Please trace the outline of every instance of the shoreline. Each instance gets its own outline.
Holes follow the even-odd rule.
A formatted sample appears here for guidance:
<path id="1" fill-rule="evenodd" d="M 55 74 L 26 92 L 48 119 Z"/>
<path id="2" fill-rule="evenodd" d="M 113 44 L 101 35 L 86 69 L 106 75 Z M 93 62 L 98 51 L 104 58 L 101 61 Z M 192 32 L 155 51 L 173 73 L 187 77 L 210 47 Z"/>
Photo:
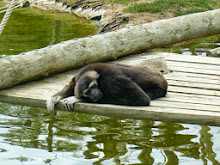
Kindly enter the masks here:
<path id="1" fill-rule="evenodd" d="M 95 22 L 97 23 L 98 22 L 99 29 L 99 33 L 103 33 L 113 31 L 120 29 L 122 24 L 126 22 L 126 23 L 129 22 L 129 17 L 125 14 L 120 11 L 117 6 L 112 4 L 108 4 L 104 2 L 98 1 L 89 1 L 91 0 L 79 1 L 74 5 L 69 6 L 71 5 L 65 3 L 59 2 L 55 0 L 50 1 L 46 0 L 29 0 L 27 1 L 19 0 L 18 3 L 22 3 L 23 5 L 29 3 L 29 5 L 23 7 L 35 7 L 41 9 L 41 10 L 56 11 L 75 14 L 76 15 Z"/>
<path id="2" fill-rule="evenodd" d="M 18 0 L 18 4 L 22 3 L 24 7 L 35 7 L 41 9 L 41 10 L 56 11 L 75 14 L 76 15 L 92 21 L 98 22 L 99 29 L 99 33 L 103 33 L 117 30 L 123 28 L 135 25 L 149 23 L 157 20 L 169 18 L 173 17 L 173 15 L 172 14 L 162 15 L 158 13 L 153 14 L 151 13 L 124 13 L 123 10 L 125 6 L 119 4 L 113 3 L 114 4 L 103 2 L 105 1 L 85 0 L 80 0 L 72 4 L 69 4 L 65 2 L 60 2 L 56 0 Z M 4 2 L 8 2 L 6 1 L 1 1 Z"/>

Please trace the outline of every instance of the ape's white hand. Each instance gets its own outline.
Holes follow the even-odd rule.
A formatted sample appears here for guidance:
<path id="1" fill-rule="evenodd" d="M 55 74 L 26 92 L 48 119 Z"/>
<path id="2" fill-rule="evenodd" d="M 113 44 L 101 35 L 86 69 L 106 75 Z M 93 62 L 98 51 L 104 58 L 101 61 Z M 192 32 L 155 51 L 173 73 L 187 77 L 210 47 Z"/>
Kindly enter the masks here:
<path id="1" fill-rule="evenodd" d="M 62 97 L 60 96 L 54 96 L 49 98 L 48 98 L 46 102 L 46 106 L 49 112 L 55 115 L 56 115 L 56 111 L 54 109 L 56 103 L 62 99 Z"/>
<path id="2" fill-rule="evenodd" d="M 65 109 L 67 109 L 69 111 L 73 111 L 74 109 L 74 105 L 76 102 L 80 102 L 82 100 L 77 98 L 74 96 L 70 96 L 72 97 L 68 97 L 66 98 L 61 100 L 62 103 Z"/>

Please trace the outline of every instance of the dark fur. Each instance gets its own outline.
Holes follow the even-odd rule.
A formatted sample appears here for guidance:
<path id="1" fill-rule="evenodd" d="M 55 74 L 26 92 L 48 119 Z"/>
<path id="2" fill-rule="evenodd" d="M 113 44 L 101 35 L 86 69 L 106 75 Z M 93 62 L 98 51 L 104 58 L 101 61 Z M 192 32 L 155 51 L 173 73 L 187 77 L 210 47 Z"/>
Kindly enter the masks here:
<path id="1" fill-rule="evenodd" d="M 153 70 L 149 68 L 141 66 L 131 66 L 116 64 L 111 64 L 98 63 L 92 64 L 83 67 L 67 86 L 60 92 L 55 95 L 61 95 L 63 99 L 70 96 L 74 96 L 74 91 L 75 85 L 81 76 L 88 71 L 94 70 L 100 75 L 97 81 L 98 83 L 98 88 L 103 92 L 103 97 L 96 103 L 105 103 L 121 105 L 133 105 L 146 106 L 150 104 L 150 100 L 165 96 L 167 92 L 167 86 L 168 86 L 167 82 L 163 76 L 159 71 Z M 81 98 L 88 102 L 93 102 L 88 98 Z M 79 88 L 87 88 L 81 86 Z"/>

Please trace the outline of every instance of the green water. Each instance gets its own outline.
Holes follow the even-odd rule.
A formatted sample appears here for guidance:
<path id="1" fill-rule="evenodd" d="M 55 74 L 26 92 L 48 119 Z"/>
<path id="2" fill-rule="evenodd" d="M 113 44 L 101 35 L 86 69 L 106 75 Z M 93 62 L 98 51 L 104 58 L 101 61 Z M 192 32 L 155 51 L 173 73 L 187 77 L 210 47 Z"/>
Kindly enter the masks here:
<path id="1" fill-rule="evenodd" d="M 115 164 L 120 165 L 130 164 L 135 165 L 140 164 L 145 165 L 149 165 L 153 164 L 158 165 L 171 165 L 182 164 L 189 165 L 193 164 L 197 165 L 208 164 L 218 165 L 220 161 L 220 127 L 162 122 L 158 121 L 140 120 L 106 117 L 95 115 L 81 114 L 59 111 L 58 116 L 51 116 L 46 109 L 35 108 L 23 106 L 15 106 L 7 104 L 0 104 L 0 161 L 2 165 L 39 164 L 47 164 L 58 165 L 63 164 L 67 165 L 71 164 L 78 165 L 89 165 L 93 164 L 98 165 L 111 165 Z"/>
<path id="2" fill-rule="evenodd" d="M 176 44 L 171 47 L 155 49 L 157 51 L 169 52 L 182 54 L 185 55 L 195 55 L 202 56 L 203 54 L 204 53 L 211 49 L 213 49 L 219 47 L 220 47 L 220 35 L 214 35 L 216 36 L 205 37 L 207 38 L 198 39 L 193 41 L 185 42 L 178 44 Z"/>
<path id="3" fill-rule="evenodd" d="M 9 104 L 0 103 L 0 163 L 3 165 L 40 165 L 45 164 L 58 165 L 62 164 L 69 165 L 102 165 L 126 165 L 130 164 L 135 165 L 139 164 L 146 165 L 174 165 L 178 164 L 185 165 L 192 165 L 211 164 L 216 165 L 220 164 L 220 127 L 195 125 L 189 124 L 172 123 L 156 121 L 127 119 L 120 118 L 106 117 L 96 115 L 80 114 L 60 111 L 57 116 L 52 116 L 44 109 L 25 106 L 17 106 Z M 77 37 L 84 37 L 96 33 L 97 27 L 92 23 L 86 20 L 77 18 L 67 14 L 59 14 L 49 13 L 37 10 L 21 9 L 16 9 L 13 13 L 0 39 L 0 54 L 10 55 L 39 48 L 65 40 Z"/>
<path id="4" fill-rule="evenodd" d="M 45 11 L 38 10 L 24 9 L 17 9 L 13 10 L 12 14 L 9 19 L 1 36 L 0 37 L 0 55 L 14 55 L 19 53 L 28 51 L 54 44 L 71 39 L 76 38 L 85 37 L 89 35 L 92 35 L 96 33 L 98 29 L 97 25 L 88 20 L 77 17 L 71 14 L 63 13 L 53 13 Z M 3 12 L 0 16 L 0 21 L 4 14 Z"/>

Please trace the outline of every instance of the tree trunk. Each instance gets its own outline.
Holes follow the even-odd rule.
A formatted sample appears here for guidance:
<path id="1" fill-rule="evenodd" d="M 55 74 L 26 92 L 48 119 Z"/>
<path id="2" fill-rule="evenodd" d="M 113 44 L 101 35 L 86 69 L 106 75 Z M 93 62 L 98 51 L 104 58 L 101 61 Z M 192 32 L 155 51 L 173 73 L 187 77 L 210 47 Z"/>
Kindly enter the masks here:
<path id="1" fill-rule="evenodd" d="M 149 49 L 173 44 L 179 42 L 192 39 L 218 34 L 220 33 L 220 9 L 183 16 L 153 22 L 141 25 L 134 26 L 118 30 L 118 31 L 101 34 L 90 37 L 75 39 L 67 41 L 40 49 L 0 59 L 0 89 L 11 87 L 17 84 L 44 77 L 56 73 L 88 64 L 94 62 L 115 59 L 118 57 L 134 53 L 142 52 Z"/>

